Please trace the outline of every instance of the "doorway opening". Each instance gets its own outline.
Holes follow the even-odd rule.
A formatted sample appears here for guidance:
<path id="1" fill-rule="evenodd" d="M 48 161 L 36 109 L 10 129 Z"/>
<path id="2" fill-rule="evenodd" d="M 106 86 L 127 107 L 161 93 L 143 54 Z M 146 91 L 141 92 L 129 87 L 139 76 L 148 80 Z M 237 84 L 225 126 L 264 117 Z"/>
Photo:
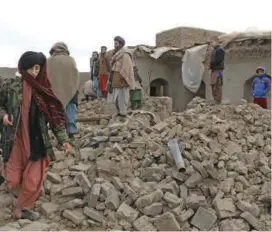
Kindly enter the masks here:
<path id="1" fill-rule="evenodd" d="M 165 80 L 161 78 L 160 78 L 153 80 L 150 84 L 150 96 L 155 96 L 160 97 L 165 96 L 169 96 L 169 83 Z"/>

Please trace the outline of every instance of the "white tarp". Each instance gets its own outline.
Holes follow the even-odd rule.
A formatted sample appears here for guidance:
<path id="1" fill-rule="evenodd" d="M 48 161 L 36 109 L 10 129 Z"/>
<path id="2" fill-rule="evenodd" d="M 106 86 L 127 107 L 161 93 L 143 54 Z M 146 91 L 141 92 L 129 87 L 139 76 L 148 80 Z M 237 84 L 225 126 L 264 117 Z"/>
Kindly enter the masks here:
<path id="1" fill-rule="evenodd" d="M 182 77 L 184 85 L 191 91 L 195 93 L 197 92 L 200 87 L 201 83 L 205 70 L 205 68 L 203 62 L 205 61 L 207 49 L 208 49 L 208 45 L 206 44 L 204 45 L 197 46 L 186 50 L 182 60 Z"/>

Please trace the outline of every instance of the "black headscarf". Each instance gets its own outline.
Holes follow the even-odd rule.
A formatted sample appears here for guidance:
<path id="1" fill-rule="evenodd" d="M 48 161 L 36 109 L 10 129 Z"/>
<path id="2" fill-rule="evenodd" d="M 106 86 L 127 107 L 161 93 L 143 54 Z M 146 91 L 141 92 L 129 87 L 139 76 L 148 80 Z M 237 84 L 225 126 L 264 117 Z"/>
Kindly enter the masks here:
<path id="1" fill-rule="evenodd" d="M 26 51 L 20 58 L 18 64 L 18 69 L 21 70 L 27 70 L 31 68 L 35 65 L 38 65 L 43 66 L 46 61 L 46 58 L 44 54 L 43 53 L 39 53 L 31 51 Z"/>
<path id="2" fill-rule="evenodd" d="M 114 41 L 118 41 L 121 45 L 122 47 L 125 46 L 125 40 L 120 36 L 116 36 L 114 39 Z"/>

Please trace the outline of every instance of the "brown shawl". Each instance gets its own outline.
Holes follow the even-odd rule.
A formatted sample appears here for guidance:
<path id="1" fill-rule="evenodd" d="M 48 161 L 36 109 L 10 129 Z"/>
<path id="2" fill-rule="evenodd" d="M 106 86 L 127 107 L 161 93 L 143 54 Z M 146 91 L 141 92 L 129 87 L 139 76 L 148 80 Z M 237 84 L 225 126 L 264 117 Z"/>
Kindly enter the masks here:
<path id="1" fill-rule="evenodd" d="M 109 74 L 110 70 L 110 66 L 108 58 L 106 54 L 100 54 L 99 61 L 99 76 L 104 75 L 105 75 Z"/>
<path id="2" fill-rule="evenodd" d="M 135 88 L 135 83 L 133 69 L 133 64 L 131 54 L 124 48 L 121 49 L 113 55 L 112 59 L 111 64 L 112 69 L 111 70 L 115 72 L 119 72 L 121 76 L 125 79 L 130 88 L 133 89 Z"/>
<path id="3" fill-rule="evenodd" d="M 65 108 L 67 106 L 78 90 L 79 86 L 79 74 L 76 65 L 75 60 L 71 57 L 67 47 L 66 44 L 60 42 L 55 44 L 50 51 L 51 56 L 48 60 L 48 76 L 52 84 L 53 91 L 61 101 Z"/>

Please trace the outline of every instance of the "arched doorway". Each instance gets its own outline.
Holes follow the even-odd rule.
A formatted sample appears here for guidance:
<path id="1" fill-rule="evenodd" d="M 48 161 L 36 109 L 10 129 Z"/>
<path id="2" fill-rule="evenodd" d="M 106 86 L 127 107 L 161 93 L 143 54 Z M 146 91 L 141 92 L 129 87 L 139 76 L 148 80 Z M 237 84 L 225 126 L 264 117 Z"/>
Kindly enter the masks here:
<path id="1" fill-rule="evenodd" d="M 252 77 L 246 81 L 244 85 L 243 98 L 249 102 L 250 103 L 254 102 L 253 101 L 252 92 L 252 84 L 255 77 L 254 75 L 253 77 Z M 268 97 L 268 108 L 271 109 L 271 92 L 270 90 Z M 271 77 L 269 77 L 269 78 L 271 82 Z"/>
<path id="2" fill-rule="evenodd" d="M 197 92 L 196 91 L 196 96 L 200 97 L 204 99 L 206 99 L 206 86 L 204 81 L 202 81 L 200 86 Z"/>
<path id="3" fill-rule="evenodd" d="M 160 78 L 153 80 L 150 84 L 150 96 L 169 96 L 169 83 L 165 80 L 161 78 Z"/>

